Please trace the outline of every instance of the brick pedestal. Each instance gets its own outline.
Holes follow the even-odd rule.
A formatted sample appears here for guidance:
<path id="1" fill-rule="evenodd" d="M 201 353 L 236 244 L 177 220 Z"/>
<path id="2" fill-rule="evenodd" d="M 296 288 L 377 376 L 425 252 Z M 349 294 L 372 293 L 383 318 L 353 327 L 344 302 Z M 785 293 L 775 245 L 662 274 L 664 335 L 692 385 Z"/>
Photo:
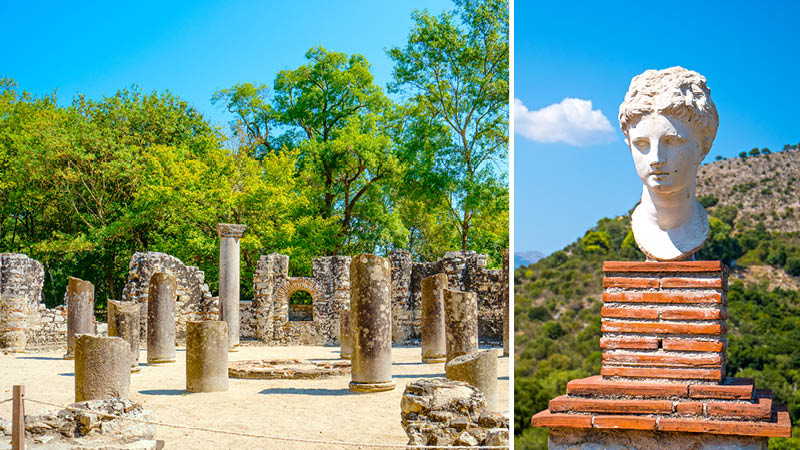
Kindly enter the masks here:
<path id="1" fill-rule="evenodd" d="M 773 404 L 771 391 L 755 389 L 751 379 L 725 377 L 727 298 L 727 269 L 720 261 L 683 261 L 679 262 L 605 262 L 604 267 L 601 347 L 603 351 L 601 375 L 572 381 L 567 384 L 567 393 L 550 401 L 548 409 L 532 417 L 532 425 L 549 427 L 562 440 L 566 433 L 580 449 L 580 441 L 597 442 L 607 438 L 604 430 L 639 430 L 647 433 L 637 435 L 644 439 L 657 438 L 660 432 L 762 437 L 764 441 L 771 436 L 790 437 L 791 423 L 786 408 Z M 648 448 L 643 440 L 636 448 Z"/>

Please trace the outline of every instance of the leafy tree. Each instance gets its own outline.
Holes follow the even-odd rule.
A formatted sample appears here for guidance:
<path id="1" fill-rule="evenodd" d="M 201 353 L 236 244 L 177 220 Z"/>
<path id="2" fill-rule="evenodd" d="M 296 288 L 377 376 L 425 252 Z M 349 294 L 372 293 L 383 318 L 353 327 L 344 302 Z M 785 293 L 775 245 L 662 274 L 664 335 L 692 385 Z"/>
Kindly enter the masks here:
<path id="1" fill-rule="evenodd" d="M 508 3 L 504 0 L 456 0 L 457 11 L 434 16 L 425 11 L 415 11 L 412 16 L 415 23 L 405 48 L 396 47 L 389 50 L 390 57 L 395 61 L 394 82 L 389 86 L 392 91 L 408 95 L 412 104 L 418 107 L 431 126 L 445 126 L 449 131 L 448 143 L 437 150 L 437 164 L 429 169 L 435 174 L 429 177 L 447 181 L 439 193 L 448 206 L 450 219 L 458 231 L 461 249 L 469 249 L 475 225 L 481 209 L 498 184 L 498 172 L 504 170 L 508 141 L 508 78 L 509 56 L 508 33 Z"/>
<path id="2" fill-rule="evenodd" d="M 753 156 L 757 156 L 760 155 L 761 151 L 756 147 L 757 148 L 754 148 L 749 151 L 749 155 Z"/>
<path id="3" fill-rule="evenodd" d="M 211 100 L 213 104 L 222 104 L 234 117 L 230 124 L 232 130 L 239 143 L 238 148 L 245 151 L 250 157 L 260 157 L 279 148 L 270 139 L 270 131 L 275 125 L 277 114 L 269 103 L 269 90 L 265 84 L 239 83 L 230 88 L 216 91 Z"/>

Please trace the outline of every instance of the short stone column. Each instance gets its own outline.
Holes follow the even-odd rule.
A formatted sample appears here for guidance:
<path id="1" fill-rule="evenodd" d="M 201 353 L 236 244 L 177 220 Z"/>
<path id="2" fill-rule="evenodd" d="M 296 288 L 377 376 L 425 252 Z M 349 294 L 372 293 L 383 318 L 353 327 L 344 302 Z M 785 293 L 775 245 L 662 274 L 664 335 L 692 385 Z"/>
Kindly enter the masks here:
<path id="1" fill-rule="evenodd" d="M 119 337 L 128 342 L 130 347 L 131 367 L 131 372 L 139 372 L 140 370 L 138 363 L 140 351 L 140 307 L 138 302 L 109 300 L 107 303 L 108 319 L 108 335 L 111 337 Z"/>
<path id="2" fill-rule="evenodd" d="M 349 306 L 347 307 L 343 307 L 340 311 L 340 344 L 341 348 L 340 353 L 340 358 L 345 359 L 350 359 L 352 355 L 353 343 L 351 320 L 350 314 L 351 314 Z"/>
<path id="3" fill-rule="evenodd" d="M 477 294 L 473 292 L 468 292 L 451 289 L 444 289 L 444 296 L 445 317 L 446 325 L 446 360 L 449 361 L 456 357 L 478 351 L 478 319 Z"/>
<path id="4" fill-rule="evenodd" d="M 441 273 L 421 280 L 421 342 L 422 362 L 427 363 L 440 363 L 446 361 L 446 342 L 445 319 L 443 291 L 448 287 L 448 277 Z"/>
<path id="5" fill-rule="evenodd" d="M 176 333 L 175 310 L 176 291 L 177 287 L 175 276 L 168 273 L 159 272 L 153 275 L 150 280 L 148 298 L 147 348 L 147 360 L 149 364 L 155 364 L 175 362 L 175 345 Z"/>
<path id="6" fill-rule="evenodd" d="M 219 296 L 220 318 L 228 324 L 228 346 L 231 351 L 240 344 L 240 311 L 239 307 L 240 297 L 240 245 L 239 241 L 246 229 L 246 225 L 236 224 L 220 224 L 216 227 L 220 240 L 219 277 Z"/>
<path id="7" fill-rule="evenodd" d="M 190 392 L 219 392 L 228 390 L 228 340 L 227 323 L 223 321 L 188 321 L 186 333 L 186 390 Z"/>
<path id="8" fill-rule="evenodd" d="M 353 337 L 352 368 L 350 390 L 358 392 L 374 392 L 390 390 L 395 387 L 391 371 L 392 332 L 391 297 L 391 271 L 389 261 L 379 256 L 370 254 L 361 254 L 352 258 L 350 269 L 351 298 L 350 296 L 351 322 Z"/>
<path id="9" fill-rule="evenodd" d="M 66 296 L 67 314 L 67 351 L 63 359 L 74 359 L 74 336 L 78 334 L 90 334 L 94 333 L 94 324 L 93 320 L 94 308 L 94 288 L 93 283 L 69 276 Z"/>
<path id="10" fill-rule="evenodd" d="M 498 411 L 497 396 L 497 351 L 494 349 L 489 349 L 454 358 L 445 364 L 445 369 L 446 377 L 452 380 L 465 382 L 479 389 L 484 395 L 486 399 L 486 408 L 490 411 Z"/>
<path id="11" fill-rule="evenodd" d="M 27 298 L 20 296 L 0 295 L 0 350 L 12 352 L 24 352 L 27 342 L 26 331 L 27 309 Z"/>
<path id="12" fill-rule="evenodd" d="M 127 399 L 130 385 L 130 350 L 129 343 L 118 337 L 95 336 L 88 334 L 80 334 L 75 336 L 75 363 L 74 367 L 75 381 L 75 402 L 112 398 Z"/>

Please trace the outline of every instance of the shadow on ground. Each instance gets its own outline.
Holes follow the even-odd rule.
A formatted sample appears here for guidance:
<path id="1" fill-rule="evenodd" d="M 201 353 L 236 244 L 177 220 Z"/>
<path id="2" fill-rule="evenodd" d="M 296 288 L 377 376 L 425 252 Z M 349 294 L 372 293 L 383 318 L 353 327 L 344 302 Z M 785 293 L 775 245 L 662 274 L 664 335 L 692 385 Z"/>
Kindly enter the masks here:
<path id="1" fill-rule="evenodd" d="M 186 390 L 170 389 L 166 389 L 162 390 L 155 389 L 157 390 L 145 390 L 137 391 L 141 394 L 146 395 L 171 395 L 169 396 L 189 394 Z"/>

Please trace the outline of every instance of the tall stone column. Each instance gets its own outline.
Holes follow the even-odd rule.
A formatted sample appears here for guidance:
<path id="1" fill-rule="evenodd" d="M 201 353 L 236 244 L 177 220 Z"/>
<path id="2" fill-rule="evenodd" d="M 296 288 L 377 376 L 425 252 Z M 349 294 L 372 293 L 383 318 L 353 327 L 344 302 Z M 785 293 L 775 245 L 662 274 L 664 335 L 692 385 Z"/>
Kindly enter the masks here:
<path id="1" fill-rule="evenodd" d="M 93 313 L 94 307 L 94 288 L 93 283 L 69 276 L 66 296 L 67 312 L 67 351 L 63 359 L 74 359 L 74 336 L 77 334 L 90 334 L 94 333 Z"/>
<path id="2" fill-rule="evenodd" d="M 440 273 L 421 280 L 421 342 L 422 362 L 427 363 L 438 363 L 446 361 L 446 344 L 444 298 L 443 290 L 447 288 L 448 279 L 445 274 Z"/>
<path id="3" fill-rule="evenodd" d="M 14 352 L 24 352 L 27 343 L 26 330 L 27 308 L 27 299 L 22 296 L 0 295 L 0 350 Z"/>
<path id="4" fill-rule="evenodd" d="M 232 350 L 240 344 L 240 312 L 239 308 L 240 294 L 240 245 L 239 241 L 246 229 L 246 225 L 236 224 L 217 224 L 217 231 L 220 238 L 219 281 L 219 293 L 220 319 L 228 323 L 228 342 L 229 350 Z"/>
<path id="5" fill-rule="evenodd" d="M 349 359 L 352 357 L 353 341 L 351 321 L 351 314 L 349 306 L 341 308 L 340 315 L 340 343 L 341 349 L 340 354 L 340 358 L 345 359 Z"/>
<path id="6" fill-rule="evenodd" d="M 353 338 L 352 368 L 350 390 L 358 392 L 376 392 L 394 389 L 395 385 L 391 371 L 392 331 L 391 294 L 391 271 L 389 261 L 379 256 L 370 254 L 361 254 L 352 258 L 350 269 L 351 296 L 350 303 Z"/>
<path id="7" fill-rule="evenodd" d="M 448 379 L 465 382 L 479 389 L 484 393 L 486 400 L 486 409 L 490 411 L 498 411 L 497 394 L 497 353 L 495 349 L 489 349 L 454 358 L 445 364 L 445 372 Z"/>
<path id="8" fill-rule="evenodd" d="M 128 342 L 130 347 L 131 367 L 131 372 L 139 372 L 140 370 L 138 363 L 140 351 L 140 307 L 138 302 L 109 300 L 107 303 L 108 311 L 108 335 L 111 337 L 119 337 Z"/>
<path id="9" fill-rule="evenodd" d="M 186 390 L 190 392 L 220 392 L 228 390 L 228 341 L 227 324 L 223 321 L 189 321 L 187 325 L 186 350 Z"/>
<path id="10" fill-rule="evenodd" d="M 75 364 L 74 368 L 75 380 L 75 402 L 111 398 L 127 399 L 130 385 L 130 356 L 129 343 L 122 339 L 117 337 L 96 336 L 88 334 L 80 334 L 75 336 Z"/>
<path id="11" fill-rule="evenodd" d="M 155 364 L 175 362 L 175 341 L 176 337 L 175 304 L 177 287 L 175 276 L 168 273 L 159 272 L 153 275 L 150 280 L 148 298 L 147 350 L 147 360 L 149 364 Z"/>
<path id="12" fill-rule="evenodd" d="M 452 289 L 444 289 L 444 296 L 445 317 L 446 325 L 446 360 L 449 361 L 456 357 L 478 351 L 478 319 L 477 294 L 473 292 L 460 291 Z"/>

